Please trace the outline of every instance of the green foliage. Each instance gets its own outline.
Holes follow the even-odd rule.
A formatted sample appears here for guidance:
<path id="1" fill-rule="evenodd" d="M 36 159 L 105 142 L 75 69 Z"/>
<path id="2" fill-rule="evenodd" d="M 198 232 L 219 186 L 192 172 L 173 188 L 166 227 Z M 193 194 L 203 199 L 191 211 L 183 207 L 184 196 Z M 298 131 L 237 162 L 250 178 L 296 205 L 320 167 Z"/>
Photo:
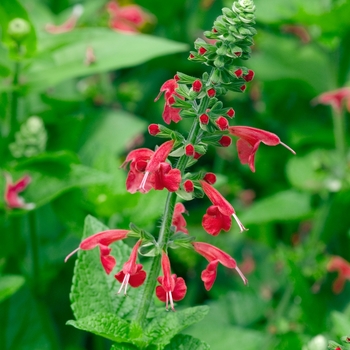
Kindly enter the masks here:
<path id="1" fill-rule="evenodd" d="M 23 277 L 24 276 L 14 275 L 6 275 L 4 276 L 0 276 L 0 302 L 1 302 L 12 295 L 13 294 L 23 285 L 25 281 Z"/>

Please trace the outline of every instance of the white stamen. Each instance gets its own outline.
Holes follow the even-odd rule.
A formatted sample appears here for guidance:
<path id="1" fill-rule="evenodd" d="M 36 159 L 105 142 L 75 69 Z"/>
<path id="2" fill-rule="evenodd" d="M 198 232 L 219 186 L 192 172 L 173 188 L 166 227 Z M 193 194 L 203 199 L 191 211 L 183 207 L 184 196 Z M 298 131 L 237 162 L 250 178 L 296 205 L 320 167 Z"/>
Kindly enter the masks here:
<path id="1" fill-rule="evenodd" d="M 64 262 L 68 262 L 66 261 L 79 250 L 80 250 L 80 247 L 79 247 L 73 251 L 69 254 L 67 255 L 64 261 Z"/>
<path id="2" fill-rule="evenodd" d="M 241 270 L 236 266 L 235 268 L 237 272 L 238 272 L 244 283 L 246 285 L 248 284 L 248 280 L 243 274 Z"/>
<path id="3" fill-rule="evenodd" d="M 174 312 L 175 311 L 174 306 L 174 304 L 172 296 L 172 292 L 171 291 L 167 293 L 169 293 L 169 296 L 171 308 Z"/>
<path id="4" fill-rule="evenodd" d="M 145 190 L 145 186 L 149 173 L 150 172 L 146 171 L 142 180 L 141 185 L 140 183 L 139 189 L 144 190 Z"/>
<path id="5" fill-rule="evenodd" d="M 124 277 L 123 281 L 119 290 L 118 289 L 118 294 L 120 294 L 120 293 L 124 287 L 125 291 L 124 289 L 124 295 L 128 294 L 127 293 L 127 289 L 130 276 L 131 275 L 127 273 Z"/>
<path id="6" fill-rule="evenodd" d="M 232 215 L 234 218 L 240 229 L 240 232 L 247 231 L 249 230 L 245 228 L 235 213 L 232 214 Z"/>
<path id="7" fill-rule="evenodd" d="M 287 145 L 280 141 L 280 144 L 286 148 L 290 151 L 295 155 L 296 153 L 294 150 Z"/>
<path id="8" fill-rule="evenodd" d="M 167 312 L 169 308 L 168 307 L 169 297 L 168 296 L 168 292 L 166 292 L 166 310 Z"/>

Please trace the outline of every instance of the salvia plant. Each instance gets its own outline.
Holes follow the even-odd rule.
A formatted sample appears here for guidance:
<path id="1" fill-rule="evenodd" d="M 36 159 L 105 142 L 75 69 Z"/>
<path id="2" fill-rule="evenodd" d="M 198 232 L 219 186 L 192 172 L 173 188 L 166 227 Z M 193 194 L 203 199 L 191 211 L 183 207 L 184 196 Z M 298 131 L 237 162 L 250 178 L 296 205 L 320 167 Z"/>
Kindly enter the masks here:
<path id="1" fill-rule="evenodd" d="M 79 247 L 66 257 L 68 258 L 78 250 L 71 293 L 72 307 L 76 320 L 67 322 L 74 327 L 100 335 L 115 342 L 113 349 L 155 348 L 179 349 L 185 344 L 187 349 L 208 349 L 208 345 L 197 339 L 178 333 L 188 326 L 202 319 L 208 311 L 206 305 L 175 311 L 175 302 L 181 301 L 186 296 L 187 288 L 184 278 L 172 273 L 169 250 L 179 248 L 192 249 L 209 262 L 201 276 L 206 290 L 211 290 L 215 281 L 219 263 L 229 269 L 234 269 L 245 284 L 249 283 L 232 256 L 211 244 L 197 241 L 187 229 L 185 218 L 186 206 L 182 202 L 206 196 L 212 202 L 202 219 L 202 227 L 209 235 L 216 236 L 222 231 L 230 231 L 233 220 L 241 232 L 246 230 L 229 201 L 214 187 L 216 176 L 213 172 L 191 172 L 191 168 L 200 157 L 204 157 L 209 146 L 228 147 L 235 138 L 239 158 L 242 164 L 248 164 L 251 170 L 255 171 L 255 155 L 261 143 L 271 146 L 282 145 L 294 152 L 273 133 L 252 127 L 235 125 L 231 126 L 229 122 L 236 115 L 233 107 L 223 105 L 219 98 L 231 90 L 242 94 L 254 76 L 253 71 L 237 63 L 250 57 L 253 37 L 256 33 L 254 17 L 255 6 L 252 0 L 240 0 L 233 3 L 232 8 L 224 8 L 210 31 L 204 32 L 205 40 L 197 39 L 194 44 L 195 50 L 190 52 L 189 60 L 203 64 L 209 69 L 200 77 L 194 77 L 178 72 L 161 86 L 157 100 L 164 94 L 163 120 L 167 126 L 152 123 L 148 128 L 150 135 L 167 140 L 154 149 L 142 148 L 131 150 L 121 167 L 127 170 L 126 188 L 129 193 L 141 192 L 146 195 L 150 190 L 164 190 L 168 192 L 160 227 L 159 234 L 155 236 L 132 223 L 128 228 L 109 229 L 91 216 L 86 219 L 84 235 Z M 181 122 L 184 118 L 192 120 L 192 125 L 188 133 L 182 134 L 172 129 L 171 125 Z M 138 254 L 151 258 L 147 268 L 137 262 Z M 131 251 L 122 241 L 130 238 L 137 239 Z M 165 308 L 156 308 L 154 295 L 165 304 Z"/>

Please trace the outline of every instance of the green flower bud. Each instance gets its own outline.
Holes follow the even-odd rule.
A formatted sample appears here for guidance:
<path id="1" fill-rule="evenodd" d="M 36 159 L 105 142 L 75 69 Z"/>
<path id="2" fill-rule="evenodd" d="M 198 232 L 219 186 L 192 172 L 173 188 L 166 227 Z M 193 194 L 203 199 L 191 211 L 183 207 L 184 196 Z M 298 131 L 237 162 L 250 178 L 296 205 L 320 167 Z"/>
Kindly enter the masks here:
<path id="1" fill-rule="evenodd" d="M 30 33 L 31 29 L 29 22 L 21 18 L 16 18 L 12 20 L 9 23 L 7 31 L 8 35 L 14 40 L 18 42 L 20 42 L 25 39 L 28 35 Z"/>

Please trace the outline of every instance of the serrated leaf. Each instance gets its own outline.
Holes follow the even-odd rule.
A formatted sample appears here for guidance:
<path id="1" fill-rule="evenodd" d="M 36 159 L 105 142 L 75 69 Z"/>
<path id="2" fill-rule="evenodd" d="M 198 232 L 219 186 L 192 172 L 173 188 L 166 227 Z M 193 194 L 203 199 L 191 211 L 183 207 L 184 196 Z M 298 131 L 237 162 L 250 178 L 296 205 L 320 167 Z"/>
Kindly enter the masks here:
<path id="1" fill-rule="evenodd" d="M 170 343 L 163 349 L 166 350 L 209 350 L 211 347 L 206 343 L 200 340 L 189 335 L 182 334 L 178 334 L 173 338 L 172 339 Z"/>
<path id="2" fill-rule="evenodd" d="M 71 305 L 74 315 L 78 320 L 98 313 L 111 313 L 116 315 L 121 318 L 125 318 L 132 317 L 137 311 L 139 303 L 139 299 L 142 295 L 142 287 L 135 289 L 129 288 L 127 296 L 117 294 L 120 284 L 115 280 L 113 271 L 110 275 L 106 274 L 101 264 L 99 256 L 99 251 L 97 248 L 89 251 L 79 251 L 74 271 L 73 283 L 70 295 Z M 128 260 L 131 250 L 125 243 L 120 241 L 109 245 L 112 249 L 111 253 L 116 259 L 117 263 L 115 271 L 121 270 L 123 264 Z M 87 216 L 85 222 L 83 239 L 95 233 L 108 229 L 106 226 L 92 216 Z"/>
<path id="3" fill-rule="evenodd" d="M 15 275 L 6 275 L 0 277 L 0 302 L 1 302 L 13 294 L 24 284 L 25 280 L 23 276 Z"/>
<path id="4" fill-rule="evenodd" d="M 138 350 L 139 348 L 131 344 L 124 343 L 122 344 L 114 344 L 111 348 L 110 350 Z"/>
<path id="5" fill-rule="evenodd" d="M 71 32 L 59 35 L 43 37 L 41 45 L 45 47 L 50 47 L 50 52 L 45 51 L 29 64 L 28 64 L 23 72 L 27 88 L 42 90 L 46 88 L 57 84 L 67 79 L 104 72 L 112 70 L 135 66 L 153 58 L 178 52 L 185 51 L 188 45 L 149 35 L 141 34 L 129 35 L 115 32 L 107 28 L 78 28 Z M 89 65 L 84 64 L 86 53 L 88 47 L 93 49 L 96 61 Z"/>
<path id="6" fill-rule="evenodd" d="M 148 324 L 145 330 L 144 334 L 149 340 L 149 344 L 164 345 L 168 344 L 173 337 L 187 327 L 202 320 L 205 317 L 209 310 L 208 306 L 198 306 L 175 312 L 159 312 L 155 318 Z"/>
<path id="7" fill-rule="evenodd" d="M 113 314 L 109 313 L 95 313 L 95 314 L 82 318 L 78 319 L 77 321 L 71 320 L 65 324 L 70 325 L 81 330 L 87 331 L 111 340 L 117 342 L 129 342 L 129 331 L 130 323 L 124 320 Z"/>

